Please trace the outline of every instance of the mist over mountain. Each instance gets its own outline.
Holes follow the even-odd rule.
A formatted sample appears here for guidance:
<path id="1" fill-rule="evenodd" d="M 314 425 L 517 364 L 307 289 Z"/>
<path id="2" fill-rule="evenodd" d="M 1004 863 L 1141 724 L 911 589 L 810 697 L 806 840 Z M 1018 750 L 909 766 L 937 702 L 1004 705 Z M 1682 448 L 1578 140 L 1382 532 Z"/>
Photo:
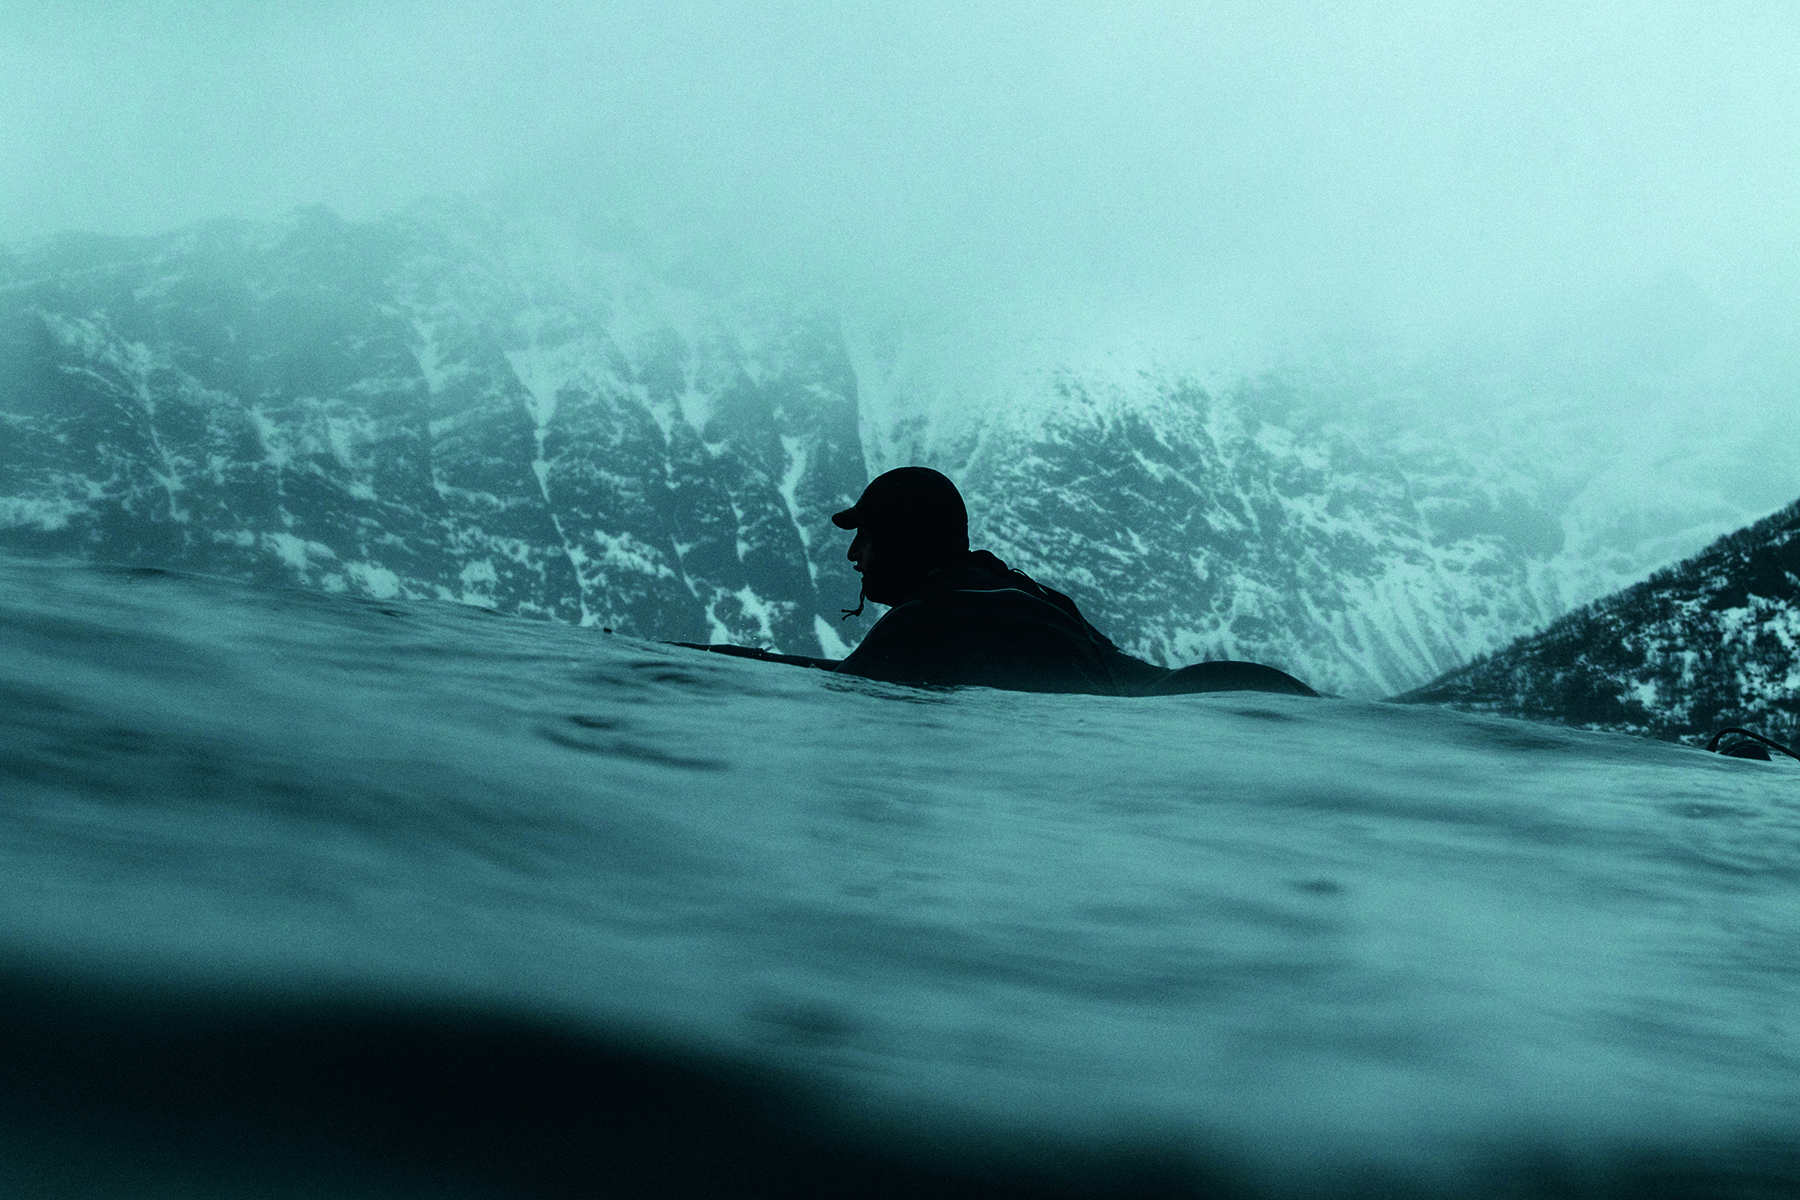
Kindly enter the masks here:
<path id="1" fill-rule="evenodd" d="M 1265 659 L 1348 695 L 1382 695 L 1413 686 L 1684 556 L 1793 499 L 1800 439 L 1785 438 L 1800 376 L 1800 216 L 1784 200 L 1800 160 L 1790 16 L 1778 7 L 1603 6 L 1481 9 L 1416 0 L 1381 7 L 1169 2 L 916 4 L 901 12 L 778 0 L 758 5 L 527 0 L 511 5 L 145 3 L 20 9 L 0 40 L 0 322 L 4 322 L 3 544 L 353 590 L 444 597 L 690 640 L 718 637 L 836 653 L 857 641 L 853 580 L 825 514 L 882 469 L 914 461 L 941 467 L 969 493 L 978 540 L 1077 599 L 1122 645 L 1167 663 L 1220 654 Z"/>
<path id="2" fill-rule="evenodd" d="M 1580 492 L 1564 471 L 1532 470 L 1515 446 L 1485 447 L 1371 421 L 1277 376 L 1203 382 L 1192 368 L 1085 362 L 1050 346 L 978 375 L 940 343 L 814 299 L 505 218 L 482 204 L 433 201 L 372 222 L 348 221 L 315 206 L 275 222 L 219 222 L 156 238 L 58 237 L 13 251 L 0 284 L 0 545 L 13 550 L 147 564 L 371 595 L 443 598 L 669 639 L 731 641 L 837 656 L 856 643 L 862 625 L 838 620 L 856 600 L 842 535 L 828 521 L 881 468 L 916 461 L 948 471 L 969 495 L 975 541 L 1072 596 L 1121 646 L 1167 665 L 1218 657 L 1264 660 L 1346 695 L 1387 695 L 1437 675 L 1655 564 L 1670 528 L 1646 528 L 1603 563 L 1579 528 Z M 1718 512 L 1696 503 L 1674 530 L 1710 534 Z M 1012 396 L 996 410 L 957 403 L 983 387 Z"/>

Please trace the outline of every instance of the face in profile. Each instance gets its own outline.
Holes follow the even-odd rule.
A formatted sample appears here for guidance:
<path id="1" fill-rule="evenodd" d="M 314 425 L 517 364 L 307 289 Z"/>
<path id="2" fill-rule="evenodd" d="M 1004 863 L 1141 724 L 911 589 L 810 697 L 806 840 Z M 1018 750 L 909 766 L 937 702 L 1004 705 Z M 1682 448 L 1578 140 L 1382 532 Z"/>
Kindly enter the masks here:
<path id="1" fill-rule="evenodd" d="M 967 508 L 953 483 L 939 472 L 919 465 L 891 469 L 870 482 L 854 506 L 832 515 L 832 522 L 840 529 L 856 531 L 847 556 L 862 577 L 864 598 L 893 607 L 919 596 L 929 576 L 968 549 Z"/>
<path id="2" fill-rule="evenodd" d="M 890 606 L 905 602 L 916 593 L 926 573 L 903 552 L 905 548 L 891 538 L 880 539 L 868 528 L 859 528 L 846 555 L 861 576 L 863 594 L 870 600 Z"/>

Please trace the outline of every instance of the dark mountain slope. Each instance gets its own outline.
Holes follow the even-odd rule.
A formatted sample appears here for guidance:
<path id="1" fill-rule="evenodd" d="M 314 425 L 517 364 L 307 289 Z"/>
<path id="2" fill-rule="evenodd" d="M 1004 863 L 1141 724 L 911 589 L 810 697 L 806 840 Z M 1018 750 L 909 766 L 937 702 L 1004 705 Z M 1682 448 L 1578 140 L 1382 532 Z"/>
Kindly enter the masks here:
<path id="1" fill-rule="evenodd" d="M 1791 745 L 1800 731 L 1800 501 L 1759 522 L 1723 538 L 1699 554 L 1628 589 L 1575 610 L 1541 631 L 1395 699 L 1416 703 L 1444 703 L 1460 708 L 1693 742 L 1728 724 L 1748 726 Z"/>

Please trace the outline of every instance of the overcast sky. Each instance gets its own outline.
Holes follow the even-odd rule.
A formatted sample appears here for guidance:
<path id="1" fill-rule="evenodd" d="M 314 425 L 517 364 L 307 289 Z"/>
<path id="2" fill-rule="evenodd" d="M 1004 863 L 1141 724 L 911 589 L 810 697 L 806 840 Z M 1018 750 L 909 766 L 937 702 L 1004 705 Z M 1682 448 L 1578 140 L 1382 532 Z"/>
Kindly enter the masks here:
<path id="1" fill-rule="evenodd" d="M 1350 336 L 1435 338 L 1584 318 L 1637 288 L 1692 288 L 1716 313 L 1792 315 L 1800 252 L 1800 11 L 1791 4 L 1456 5 L 1437 3 L 944 3 L 412 3 L 53 0 L 5 5 L 0 36 L 0 241 L 65 229 L 156 232 L 215 215 L 263 216 L 318 200 L 354 217 L 378 214 L 422 195 L 454 191 L 555 192 L 884 303 L 933 304 L 957 297 L 1076 296 L 1094 312 L 1144 312 Z"/>

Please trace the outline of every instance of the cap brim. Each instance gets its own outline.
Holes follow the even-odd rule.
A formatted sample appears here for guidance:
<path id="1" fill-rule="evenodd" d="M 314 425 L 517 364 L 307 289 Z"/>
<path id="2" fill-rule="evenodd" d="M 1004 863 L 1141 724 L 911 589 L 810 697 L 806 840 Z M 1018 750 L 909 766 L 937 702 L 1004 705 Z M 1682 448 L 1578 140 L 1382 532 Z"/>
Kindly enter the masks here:
<path id="1" fill-rule="evenodd" d="M 849 530 L 859 528 L 860 516 L 858 507 L 854 506 L 834 514 L 831 519 L 834 525 L 841 529 Z"/>

